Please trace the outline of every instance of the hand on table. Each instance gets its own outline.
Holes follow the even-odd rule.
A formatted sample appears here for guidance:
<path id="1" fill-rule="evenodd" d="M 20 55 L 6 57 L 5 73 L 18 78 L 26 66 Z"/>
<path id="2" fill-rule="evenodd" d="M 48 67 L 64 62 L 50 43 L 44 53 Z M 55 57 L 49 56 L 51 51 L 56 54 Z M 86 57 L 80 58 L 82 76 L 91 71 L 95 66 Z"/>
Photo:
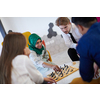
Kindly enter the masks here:
<path id="1" fill-rule="evenodd" d="M 52 84 L 53 83 L 57 84 L 55 80 L 51 78 L 44 78 L 44 81 L 48 82 L 48 84 Z"/>

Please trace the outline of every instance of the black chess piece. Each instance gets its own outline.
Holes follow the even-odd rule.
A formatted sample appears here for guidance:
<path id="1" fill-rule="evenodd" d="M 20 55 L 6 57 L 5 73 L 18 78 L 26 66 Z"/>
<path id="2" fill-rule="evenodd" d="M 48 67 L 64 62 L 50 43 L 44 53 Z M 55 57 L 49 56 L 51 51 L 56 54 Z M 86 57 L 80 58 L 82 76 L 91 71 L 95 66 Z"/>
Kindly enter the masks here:
<path id="1" fill-rule="evenodd" d="M 57 78 L 54 80 L 58 80 L 58 76 Z"/>
<path id="2" fill-rule="evenodd" d="M 69 68 L 66 74 L 68 74 L 70 70 Z"/>
<path id="3" fill-rule="evenodd" d="M 70 71 L 71 73 L 73 71 L 73 67 Z"/>
<path id="4" fill-rule="evenodd" d="M 62 78 L 63 76 L 62 70 L 60 74 L 61 76 Z"/>
<path id="5" fill-rule="evenodd" d="M 65 63 L 64 66 L 65 67 L 66 67 Z"/>
<path id="6" fill-rule="evenodd" d="M 51 76 L 52 77 L 55 75 L 52 71 Z"/>

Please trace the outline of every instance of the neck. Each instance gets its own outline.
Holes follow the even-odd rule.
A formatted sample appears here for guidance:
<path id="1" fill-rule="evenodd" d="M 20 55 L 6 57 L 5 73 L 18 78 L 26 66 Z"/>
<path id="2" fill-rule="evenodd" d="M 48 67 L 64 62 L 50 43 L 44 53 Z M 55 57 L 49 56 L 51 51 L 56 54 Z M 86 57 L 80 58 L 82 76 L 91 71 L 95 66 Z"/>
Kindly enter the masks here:
<path id="1" fill-rule="evenodd" d="M 86 33 L 88 33 L 86 32 L 90 29 L 85 27 L 84 28 L 84 32 L 81 34 L 84 35 Z"/>

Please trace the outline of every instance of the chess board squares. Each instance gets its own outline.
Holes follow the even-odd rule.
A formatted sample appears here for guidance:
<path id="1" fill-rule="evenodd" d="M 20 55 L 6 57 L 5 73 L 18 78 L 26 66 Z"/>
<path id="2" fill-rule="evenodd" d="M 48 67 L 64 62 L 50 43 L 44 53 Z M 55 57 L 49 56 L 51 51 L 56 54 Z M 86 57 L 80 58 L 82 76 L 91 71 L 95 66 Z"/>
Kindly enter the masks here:
<path id="1" fill-rule="evenodd" d="M 78 70 L 79 69 L 71 66 L 69 66 L 64 64 L 64 67 L 59 67 L 61 68 L 61 72 L 56 71 L 58 72 L 53 72 L 46 76 L 49 77 L 53 78 L 56 82 L 66 77 L 74 72 Z"/>

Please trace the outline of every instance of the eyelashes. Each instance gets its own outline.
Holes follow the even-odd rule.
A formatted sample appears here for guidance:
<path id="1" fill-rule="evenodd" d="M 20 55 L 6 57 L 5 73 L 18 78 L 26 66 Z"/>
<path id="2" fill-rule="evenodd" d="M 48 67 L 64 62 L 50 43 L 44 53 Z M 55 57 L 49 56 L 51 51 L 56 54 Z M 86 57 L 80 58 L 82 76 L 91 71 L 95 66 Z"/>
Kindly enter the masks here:
<path id="1" fill-rule="evenodd" d="M 38 44 L 42 42 L 42 39 L 40 42 L 36 42 L 36 44 Z"/>

